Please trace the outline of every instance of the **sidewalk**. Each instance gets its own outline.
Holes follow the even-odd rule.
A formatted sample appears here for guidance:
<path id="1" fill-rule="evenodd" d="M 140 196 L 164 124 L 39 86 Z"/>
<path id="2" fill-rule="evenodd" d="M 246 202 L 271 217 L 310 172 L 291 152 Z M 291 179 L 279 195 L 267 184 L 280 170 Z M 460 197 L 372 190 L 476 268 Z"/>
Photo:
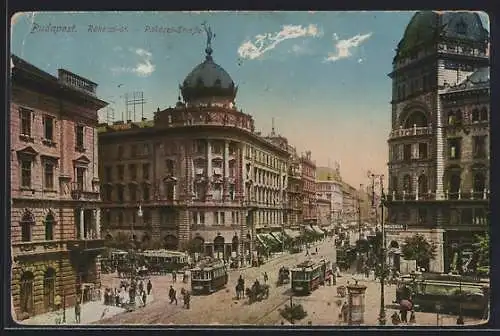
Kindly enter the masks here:
<path id="1" fill-rule="evenodd" d="M 93 323 L 103 319 L 117 315 L 126 311 L 126 309 L 120 307 L 108 305 L 104 305 L 103 301 L 95 301 L 84 303 L 81 307 L 80 325 L 85 325 Z M 66 322 L 62 323 L 63 309 L 39 315 L 34 316 L 28 319 L 17 322 L 26 325 L 56 325 L 60 324 L 69 325 L 77 325 L 75 318 L 75 313 L 74 306 L 66 308 Z M 154 299 L 152 294 L 147 297 L 147 304 L 153 303 Z M 127 302 L 128 300 L 128 294 L 127 296 Z"/>

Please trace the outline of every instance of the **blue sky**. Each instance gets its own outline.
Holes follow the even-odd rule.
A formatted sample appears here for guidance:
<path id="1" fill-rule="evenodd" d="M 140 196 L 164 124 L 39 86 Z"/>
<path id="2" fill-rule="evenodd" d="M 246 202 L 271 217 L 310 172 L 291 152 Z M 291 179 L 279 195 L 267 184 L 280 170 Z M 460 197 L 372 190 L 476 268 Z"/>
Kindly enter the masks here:
<path id="1" fill-rule="evenodd" d="M 245 112 L 254 115 L 257 129 L 265 133 L 270 133 L 273 116 L 277 131 L 286 137 L 300 152 L 310 149 L 318 165 L 332 165 L 339 161 L 344 179 L 356 187 L 361 183 L 367 183 L 366 170 L 387 174 L 387 138 L 390 128 L 391 83 L 387 75 L 391 70 L 395 48 L 414 12 L 174 12 L 119 12 L 53 13 L 19 13 L 12 18 L 11 51 L 22 58 L 45 71 L 55 75 L 58 68 L 65 68 L 98 83 L 98 96 L 109 102 L 115 113 L 115 120 L 119 120 L 125 108 L 124 94 L 135 91 L 143 91 L 146 102 L 144 109 L 146 117 L 151 118 L 157 107 L 161 109 L 174 105 L 179 94 L 178 86 L 195 66 L 203 61 L 206 38 L 201 25 L 206 21 L 216 35 L 213 41 L 214 61 L 224 67 L 239 87 L 236 103 Z M 73 32 L 41 31 L 35 27 L 45 28 L 49 25 L 75 27 Z M 89 32 L 89 25 L 115 28 L 115 32 Z M 148 30 L 147 26 L 163 28 L 161 32 Z M 101 111 L 101 119 L 105 121 L 106 113 Z"/>

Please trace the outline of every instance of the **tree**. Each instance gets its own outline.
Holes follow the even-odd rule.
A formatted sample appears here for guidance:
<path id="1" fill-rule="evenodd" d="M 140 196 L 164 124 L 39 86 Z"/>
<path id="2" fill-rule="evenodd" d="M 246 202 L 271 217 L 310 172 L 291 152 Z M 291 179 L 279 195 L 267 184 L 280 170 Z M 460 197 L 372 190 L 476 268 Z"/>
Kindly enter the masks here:
<path id="1" fill-rule="evenodd" d="M 477 242 L 473 245 L 476 247 L 478 256 L 477 266 L 479 267 L 484 266 L 489 266 L 490 264 L 489 260 L 490 248 L 490 240 L 489 233 L 487 232 L 486 231 L 484 235 L 478 235 L 475 237 L 476 241 Z"/>
<path id="2" fill-rule="evenodd" d="M 428 242 L 424 236 L 419 234 L 417 234 L 412 237 L 405 238 L 405 244 L 402 248 L 402 252 L 405 259 L 410 260 L 416 260 L 417 266 L 427 268 L 430 260 L 433 260 L 436 256 L 436 252 L 437 248 L 435 244 Z"/>

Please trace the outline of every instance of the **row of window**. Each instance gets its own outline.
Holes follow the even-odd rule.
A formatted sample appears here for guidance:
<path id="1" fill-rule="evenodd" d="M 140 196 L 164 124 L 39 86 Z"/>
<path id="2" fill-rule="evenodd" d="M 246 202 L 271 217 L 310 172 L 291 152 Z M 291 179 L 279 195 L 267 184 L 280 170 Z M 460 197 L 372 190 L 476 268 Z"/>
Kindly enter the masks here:
<path id="1" fill-rule="evenodd" d="M 131 181 L 136 180 L 138 175 L 138 164 L 128 164 L 128 176 Z M 106 166 L 104 169 L 104 182 L 108 183 L 113 182 L 113 166 Z M 150 163 L 143 163 L 141 173 L 142 171 L 142 180 L 149 180 L 150 176 Z M 117 176 L 118 181 L 123 181 L 125 178 L 125 165 L 121 164 L 116 166 Z"/>
<path id="2" fill-rule="evenodd" d="M 56 164 L 53 160 L 47 159 L 42 159 L 42 165 L 43 169 L 42 182 L 43 189 L 49 191 L 55 191 L 55 170 Z M 33 169 L 34 161 L 31 159 L 25 158 L 20 160 L 21 180 L 20 187 L 24 189 L 33 189 Z M 85 183 L 86 167 L 75 167 L 75 180 L 79 190 L 84 190 Z"/>
<path id="3" fill-rule="evenodd" d="M 33 227 L 36 225 L 35 218 L 31 212 L 27 211 L 23 215 L 20 222 L 21 232 L 21 242 L 28 242 L 32 241 L 33 237 L 32 233 L 33 231 Z M 49 212 L 46 216 L 43 222 L 45 229 L 45 240 L 49 241 L 54 239 L 54 234 L 55 218 L 53 214 Z"/>
<path id="4" fill-rule="evenodd" d="M 35 116 L 33 111 L 25 108 L 21 108 L 19 109 L 21 124 L 20 135 L 25 137 L 32 138 L 33 136 L 32 130 L 33 126 L 33 121 Z M 55 127 L 55 117 L 48 115 L 44 115 L 42 118 L 44 134 L 43 132 L 43 139 L 50 142 L 54 142 L 55 138 L 54 139 L 55 133 L 54 131 Z M 85 151 L 84 144 L 85 127 L 81 125 L 77 125 L 74 127 L 75 137 L 76 150 L 81 151 Z"/>
<path id="5" fill-rule="evenodd" d="M 488 110 L 485 106 L 481 108 L 474 108 L 471 113 L 470 118 L 470 119 L 472 123 L 486 122 L 488 121 Z M 462 124 L 464 117 L 464 116 L 463 112 L 459 109 L 455 110 L 452 110 L 448 111 L 448 125 L 458 125 Z"/>
<path id="6" fill-rule="evenodd" d="M 225 146 L 225 142 L 215 140 L 211 141 L 203 139 L 199 139 L 194 141 L 193 145 L 193 149 L 194 153 L 201 154 L 205 154 L 208 152 L 208 148 L 210 148 L 212 154 L 219 155 L 224 155 Z M 237 146 L 233 143 L 228 143 L 228 149 L 229 155 L 235 155 L 237 150 Z M 169 146 L 171 154 L 175 154 L 175 147 Z"/>
<path id="7" fill-rule="evenodd" d="M 143 144 L 132 144 L 128 147 L 129 149 L 129 153 L 128 157 L 133 158 L 140 156 L 146 156 L 150 154 L 150 146 L 147 142 Z M 120 145 L 118 146 L 117 147 L 117 159 L 121 159 L 125 158 L 125 150 L 124 146 Z"/>
<path id="8" fill-rule="evenodd" d="M 459 192 L 462 183 L 460 173 L 455 173 L 451 172 L 447 179 L 447 188 L 450 193 L 455 194 Z M 486 176 L 484 172 L 480 171 L 476 171 L 473 175 L 473 188 L 474 192 L 482 193 L 486 186 Z M 428 193 L 430 186 L 426 175 L 420 175 L 417 179 L 417 188 L 418 194 L 423 195 Z M 407 194 L 413 194 L 415 191 L 413 184 L 413 177 L 409 174 L 403 175 L 402 186 L 402 190 Z M 400 188 L 399 181 L 397 176 L 392 176 L 391 178 L 390 191 L 398 192 Z"/>
<path id="9" fill-rule="evenodd" d="M 246 146 L 245 151 L 245 156 L 253 158 L 260 164 L 266 165 L 275 170 L 284 169 L 286 165 L 285 161 L 282 160 L 276 157 L 258 149 L 250 146 Z"/>
<path id="10" fill-rule="evenodd" d="M 428 159 L 428 143 L 417 143 L 415 144 L 396 144 L 392 146 L 391 155 L 391 161 L 410 161 L 414 159 Z"/>
<path id="11" fill-rule="evenodd" d="M 405 83 L 398 85 L 395 92 L 396 98 L 395 100 L 402 100 L 416 93 L 422 92 L 426 92 L 431 89 L 434 85 L 434 81 L 432 77 L 428 74 L 424 74 L 422 77 L 410 79 Z"/>
<path id="12" fill-rule="evenodd" d="M 487 156 L 487 136 L 472 136 L 472 150 L 473 150 L 472 154 L 474 159 L 485 159 Z M 461 159 L 462 149 L 462 138 L 452 138 L 448 140 L 448 158 L 451 160 L 457 160 Z"/>

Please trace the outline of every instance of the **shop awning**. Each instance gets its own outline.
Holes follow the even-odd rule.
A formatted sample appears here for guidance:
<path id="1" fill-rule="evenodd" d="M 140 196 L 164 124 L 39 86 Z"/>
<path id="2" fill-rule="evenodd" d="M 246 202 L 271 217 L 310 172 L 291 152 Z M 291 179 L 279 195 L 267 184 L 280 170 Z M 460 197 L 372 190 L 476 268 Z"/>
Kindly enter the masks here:
<path id="1" fill-rule="evenodd" d="M 264 247 L 268 247 L 268 245 L 266 241 L 265 241 L 260 234 L 257 234 L 257 241 Z"/>
<path id="2" fill-rule="evenodd" d="M 278 239 L 271 234 L 269 233 L 265 234 L 264 233 L 264 238 L 266 239 L 269 244 L 274 245 L 279 245 L 282 243 Z"/>
<path id="3" fill-rule="evenodd" d="M 316 233 L 322 235 L 326 234 L 325 233 L 325 232 L 321 230 L 318 226 L 312 226 L 312 227 L 315 232 Z"/>
<path id="4" fill-rule="evenodd" d="M 288 229 L 284 229 L 285 234 L 290 237 L 290 238 L 295 239 L 301 236 L 301 235 L 300 231 Z"/>
<path id="5" fill-rule="evenodd" d="M 309 232 L 310 233 L 315 233 L 314 229 L 310 226 L 309 225 L 305 225 L 307 226 L 304 226 L 305 231 Z"/>
<path id="6" fill-rule="evenodd" d="M 271 232 L 271 234 L 274 238 L 275 239 L 281 244 L 283 242 L 283 238 L 284 238 L 281 232 Z"/>

